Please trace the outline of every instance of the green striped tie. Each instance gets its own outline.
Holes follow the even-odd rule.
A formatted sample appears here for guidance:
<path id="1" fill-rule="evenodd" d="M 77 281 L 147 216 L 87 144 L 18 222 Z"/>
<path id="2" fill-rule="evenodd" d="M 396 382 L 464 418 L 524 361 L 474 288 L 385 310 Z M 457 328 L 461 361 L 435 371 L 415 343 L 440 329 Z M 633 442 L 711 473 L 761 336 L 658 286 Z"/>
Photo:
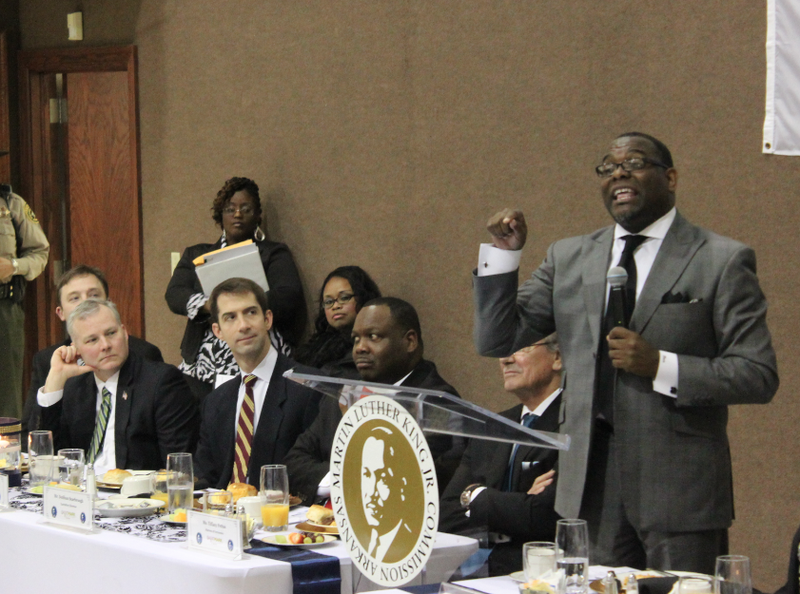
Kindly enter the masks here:
<path id="1" fill-rule="evenodd" d="M 88 462 L 93 464 L 98 454 L 102 448 L 103 443 L 111 409 L 111 394 L 107 388 L 103 386 L 102 395 L 102 401 L 99 412 L 97 417 L 94 431 L 87 458 Z"/>

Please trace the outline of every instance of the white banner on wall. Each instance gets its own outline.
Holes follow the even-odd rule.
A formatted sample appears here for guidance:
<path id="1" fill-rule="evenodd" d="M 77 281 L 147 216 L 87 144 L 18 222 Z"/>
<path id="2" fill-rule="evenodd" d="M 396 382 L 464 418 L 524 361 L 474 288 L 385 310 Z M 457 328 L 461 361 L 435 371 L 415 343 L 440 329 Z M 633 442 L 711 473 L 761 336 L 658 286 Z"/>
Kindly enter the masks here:
<path id="1" fill-rule="evenodd" d="M 800 0 L 768 0 L 768 19 L 766 48 L 767 60 L 766 105 L 762 149 L 764 153 L 784 155 L 800 155 Z"/>

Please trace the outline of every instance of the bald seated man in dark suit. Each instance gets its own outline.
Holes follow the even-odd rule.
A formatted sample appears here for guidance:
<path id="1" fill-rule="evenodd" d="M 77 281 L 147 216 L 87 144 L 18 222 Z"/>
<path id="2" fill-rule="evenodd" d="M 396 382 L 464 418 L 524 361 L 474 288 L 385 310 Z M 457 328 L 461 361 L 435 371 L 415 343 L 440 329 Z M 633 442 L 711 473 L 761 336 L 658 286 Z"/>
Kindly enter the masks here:
<path id="1" fill-rule="evenodd" d="M 367 302 L 359 312 L 355 321 L 352 333 L 354 339 L 353 360 L 357 376 L 350 367 L 334 370 L 331 374 L 370 382 L 443 391 L 458 396 L 456 390 L 439 375 L 434 363 L 423 358 L 423 345 L 419 317 L 411 304 L 395 297 L 381 297 Z M 330 488 L 328 477 L 330 458 L 335 433 L 342 416 L 340 405 L 335 399 L 327 396 L 321 400 L 319 415 L 310 428 L 300 436 L 286 459 L 291 491 L 300 496 L 306 505 L 328 497 Z M 463 439 L 444 435 L 429 435 L 427 440 L 435 461 L 439 488 L 441 493 L 458 465 L 465 445 Z"/>

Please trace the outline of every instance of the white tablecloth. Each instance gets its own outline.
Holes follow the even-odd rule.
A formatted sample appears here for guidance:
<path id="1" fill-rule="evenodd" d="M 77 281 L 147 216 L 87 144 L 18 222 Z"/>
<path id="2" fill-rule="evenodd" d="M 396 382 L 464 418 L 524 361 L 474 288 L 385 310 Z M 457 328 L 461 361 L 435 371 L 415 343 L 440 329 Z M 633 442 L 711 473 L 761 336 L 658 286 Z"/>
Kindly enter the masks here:
<path id="1" fill-rule="evenodd" d="M 293 589 L 290 564 L 248 554 L 240 561 L 231 561 L 208 554 L 188 550 L 186 544 L 155 542 L 129 535 L 100 530 L 91 534 L 80 533 L 44 523 L 41 515 L 18 510 L 0 512 L 0 566 L 3 570 L 2 587 L 4 591 L 37 592 L 57 592 L 61 594 L 140 594 L 147 592 L 202 594 L 251 593 L 290 594 Z M 464 537 L 439 533 L 423 581 L 419 578 L 412 583 L 431 583 L 446 580 L 453 571 L 477 549 L 477 541 Z M 337 541 L 314 551 L 339 557 L 341 564 L 341 594 L 377 589 L 376 585 L 364 578 L 352 564 L 342 542 Z"/>

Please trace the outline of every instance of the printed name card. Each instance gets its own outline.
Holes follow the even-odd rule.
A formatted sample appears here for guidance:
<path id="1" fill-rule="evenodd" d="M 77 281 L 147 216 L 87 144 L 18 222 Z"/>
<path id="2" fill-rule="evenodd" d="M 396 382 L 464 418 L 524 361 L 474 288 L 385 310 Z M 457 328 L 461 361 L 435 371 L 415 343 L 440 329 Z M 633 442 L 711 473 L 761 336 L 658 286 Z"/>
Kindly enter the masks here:
<path id="1" fill-rule="evenodd" d="M 8 476 L 0 472 L 0 509 L 5 509 L 10 507 L 9 498 L 9 485 Z"/>
<path id="2" fill-rule="evenodd" d="M 187 536 L 189 548 L 219 555 L 235 560 L 242 559 L 243 549 L 242 522 L 240 518 L 232 518 L 195 511 L 188 511 Z"/>
<path id="3" fill-rule="evenodd" d="M 43 494 L 43 513 L 45 522 L 75 528 L 86 531 L 93 531 L 93 504 L 91 494 L 64 489 L 57 487 L 45 486 Z"/>

